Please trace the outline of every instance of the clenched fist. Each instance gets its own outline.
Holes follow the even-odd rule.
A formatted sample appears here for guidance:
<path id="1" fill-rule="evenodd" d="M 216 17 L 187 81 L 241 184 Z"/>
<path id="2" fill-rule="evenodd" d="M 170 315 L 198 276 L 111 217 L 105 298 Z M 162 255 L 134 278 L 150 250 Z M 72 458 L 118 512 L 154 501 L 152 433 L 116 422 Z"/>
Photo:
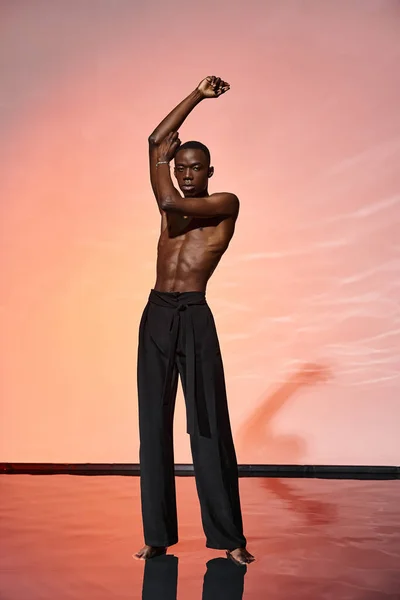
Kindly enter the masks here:
<path id="1" fill-rule="evenodd" d="M 158 148 L 158 161 L 171 161 L 178 149 L 181 143 L 178 132 L 172 131 L 162 140 Z"/>
<path id="2" fill-rule="evenodd" d="M 197 88 L 200 92 L 204 98 L 217 98 L 230 89 L 229 84 L 218 77 L 214 76 L 210 76 L 201 81 Z"/>

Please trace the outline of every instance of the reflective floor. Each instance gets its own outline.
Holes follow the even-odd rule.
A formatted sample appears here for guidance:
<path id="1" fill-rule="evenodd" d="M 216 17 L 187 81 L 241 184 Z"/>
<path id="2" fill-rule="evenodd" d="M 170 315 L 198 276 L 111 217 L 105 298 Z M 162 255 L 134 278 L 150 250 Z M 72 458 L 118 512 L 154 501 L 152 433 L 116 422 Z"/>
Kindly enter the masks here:
<path id="1" fill-rule="evenodd" d="M 105 477 L 2 475 L 0 481 L 0 600 L 115 600 L 119 599 L 170 600 L 248 600 L 252 599 L 281 600 L 357 600 L 400 599 L 400 481 L 357 481 L 302 479 L 240 478 L 243 515 L 249 549 L 258 559 L 245 570 L 224 558 L 223 552 L 206 549 L 193 477 L 177 478 L 180 542 L 169 550 L 168 555 L 147 562 L 135 561 L 131 555 L 142 546 L 139 491 L 139 479 L 135 477 Z"/>

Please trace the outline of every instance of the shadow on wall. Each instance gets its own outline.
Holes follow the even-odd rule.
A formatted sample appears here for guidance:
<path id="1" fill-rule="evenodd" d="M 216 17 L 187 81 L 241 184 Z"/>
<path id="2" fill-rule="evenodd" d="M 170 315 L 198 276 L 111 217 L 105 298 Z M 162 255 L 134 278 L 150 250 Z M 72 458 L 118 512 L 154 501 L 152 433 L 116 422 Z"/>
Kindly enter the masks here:
<path id="1" fill-rule="evenodd" d="M 270 463 L 273 456 L 279 456 L 280 463 L 287 464 L 297 464 L 305 453 L 305 440 L 299 436 L 294 434 L 286 435 L 274 434 L 271 424 L 272 420 L 282 408 L 298 392 L 304 387 L 328 381 L 332 377 L 331 370 L 325 365 L 308 363 L 289 377 L 285 383 L 263 401 L 247 419 L 240 428 L 235 437 L 237 447 L 256 456 L 260 463 Z"/>
<path id="2" fill-rule="evenodd" d="M 244 587 L 244 577 L 247 571 L 247 567 L 236 566 L 230 559 L 216 558 L 207 562 L 207 568 L 204 578 L 202 600 L 242 600 Z M 145 561 L 142 595 L 142 600 L 176 600 L 177 596 L 178 570 L 178 558 L 173 555 L 165 555 Z"/>
<path id="3" fill-rule="evenodd" d="M 305 452 L 306 448 L 304 439 L 297 435 L 275 435 L 271 426 L 272 420 L 283 406 L 298 392 L 304 387 L 326 382 L 332 377 L 332 370 L 325 365 L 307 363 L 290 377 L 285 383 L 263 401 L 243 424 L 236 436 L 236 443 L 238 447 L 255 455 L 261 464 L 268 464 L 273 456 L 279 456 L 280 462 L 288 464 L 298 464 Z M 290 509 L 304 516 L 308 524 L 317 525 L 331 522 L 335 519 L 336 513 L 335 506 L 302 496 L 286 480 L 274 478 L 264 478 L 260 481 L 262 487 L 284 501 Z"/>

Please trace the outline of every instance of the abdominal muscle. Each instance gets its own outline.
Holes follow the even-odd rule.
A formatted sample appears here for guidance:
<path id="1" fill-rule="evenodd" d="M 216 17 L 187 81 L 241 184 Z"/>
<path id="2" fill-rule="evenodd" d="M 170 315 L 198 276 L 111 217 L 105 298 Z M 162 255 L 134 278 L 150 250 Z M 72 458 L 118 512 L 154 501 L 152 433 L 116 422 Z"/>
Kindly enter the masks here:
<path id="1" fill-rule="evenodd" d="M 210 226 L 199 229 L 194 229 L 182 235 L 170 239 L 167 227 L 163 228 L 158 243 L 157 268 L 157 278 L 154 289 L 158 291 L 170 292 L 205 291 L 208 281 L 228 246 L 234 230 L 234 222 L 229 224 L 226 219 L 215 226 Z"/>

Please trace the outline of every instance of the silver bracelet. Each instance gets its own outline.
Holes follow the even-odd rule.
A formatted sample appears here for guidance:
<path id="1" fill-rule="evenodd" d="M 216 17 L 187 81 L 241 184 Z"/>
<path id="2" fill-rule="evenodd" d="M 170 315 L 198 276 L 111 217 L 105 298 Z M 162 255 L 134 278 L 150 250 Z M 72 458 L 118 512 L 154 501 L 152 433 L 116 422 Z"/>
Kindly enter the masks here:
<path id="1" fill-rule="evenodd" d="M 158 167 L 158 165 L 163 164 L 168 164 L 169 166 L 169 161 L 159 161 L 156 163 L 156 167 Z"/>

